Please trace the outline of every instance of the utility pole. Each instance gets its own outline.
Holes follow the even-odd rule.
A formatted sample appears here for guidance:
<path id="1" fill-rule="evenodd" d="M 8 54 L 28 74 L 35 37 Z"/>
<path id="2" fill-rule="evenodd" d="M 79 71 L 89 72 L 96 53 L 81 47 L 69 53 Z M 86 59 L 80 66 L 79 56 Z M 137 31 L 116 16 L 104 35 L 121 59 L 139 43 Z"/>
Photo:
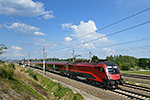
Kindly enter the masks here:
<path id="1" fill-rule="evenodd" d="M 91 50 L 89 53 L 90 62 L 91 64 Z"/>
<path id="2" fill-rule="evenodd" d="M 45 45 L 43 48 L 43 74 L 45 74 Z"/>
<path id="3" fill-rule="evenodd" d="M 55 64 L 53 64 L 53 69 L 55 72 Z M 55 55 L 54 57 L 54 63 L 55 61 Z"/>
<path id="4" fill-rule="evenodd" d="M 23 60 L 23 55 L 22 58 L 22 65 L 24 63 Z"/>
<path id="5" fill-rule="evenodd" d="M 7 60 L 5 56 L 5 64 Z"/>
<path id="6" fill-rule="evenodd" d="M 54 63 L 55 61 L 55 55 L 54 57 Z"/>
<path id="7" fill-rule="evenodd" d="M 28 66 L 30 66 L 30 60 L 29 62 L 30 57 L 30 53 L 28 51 Z"/>
<path id="8" fill-rule="evenodd" d="M 74 61 L 74 52 L 75 52 L 73 48 L 73 63 Z"/>
<path id="9" fill-rule="evenodd" d="M 45 61 L 47 61 L 47 51 L 45 54 Z"/>

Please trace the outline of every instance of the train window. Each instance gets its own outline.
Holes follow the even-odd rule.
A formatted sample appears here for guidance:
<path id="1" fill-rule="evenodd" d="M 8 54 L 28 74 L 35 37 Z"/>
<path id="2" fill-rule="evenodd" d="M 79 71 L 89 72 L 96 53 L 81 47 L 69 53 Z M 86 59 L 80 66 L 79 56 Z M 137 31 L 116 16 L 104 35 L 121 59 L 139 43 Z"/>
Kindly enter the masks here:
<path id="1" fill-rule="evenodd" d="M 119 71 L 117 66 L 107 66 L 109 73 L 110 74 L 119 74 Z"/>
<path id="2" fill-rule="evenodd" d="M 103 68 L 101 67 L 97 67 L 98 70 L 102 72 L 105 72 Z"/>

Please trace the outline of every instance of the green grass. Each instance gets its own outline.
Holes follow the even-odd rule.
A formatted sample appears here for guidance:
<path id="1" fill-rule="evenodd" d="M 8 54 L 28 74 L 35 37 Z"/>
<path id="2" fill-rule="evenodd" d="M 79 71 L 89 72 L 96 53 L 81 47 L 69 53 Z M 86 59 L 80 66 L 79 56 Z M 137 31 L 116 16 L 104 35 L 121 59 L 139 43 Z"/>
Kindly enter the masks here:
<path id="1" fill-rule="evenodd" d="M 2 91 L 6 93 L 10 93 L 8 92 L 10 87 L 11 88 L 14 90 L 16 91 L 14 92 L 16 92 L 22 96 L 22 99 L 26 100 L 24 99 L 29 99 L 30 97 L 30 96 L 40 100 L 44 100 L 46 99 L 35 90 L 32 88 L 33 87 L 27 84 L 22 82 L 14 77 L 14 79 L 12 80 L 5 79 L 1 77 L 0 76 L 0 80 L 5 83 L 3 87 Z"/>
<path id="2" fill-rule="evenodd" d="M 121 71 L 121 73 L 127 73 L 136 74 L 149 75 L 150 75 L 150 71 Z"/>
<path id="3" fill-rule="evenodd" d="M 36 74 L 30 69 L 26 71 L 24 72 L 26 73 L 30 73 L 28 74 L 34 78 L 32 79 L 38 80 Z"/>
<path id="4" fill-rule="evenodd" d="M 128 83 L 126 82 L 130 80 L 124 79 L 123 79 L 125 83 Z"/>
<path id="5" fill-rule="evenodd" d="M 138 85 L 147 87 L 149 86 L 144 84 L 140 84 Z"/>
<path id="6" fill-rule="evenodd" d="M 130 81 L 128 83 L 136 85 L 136 82 Z"/>
<path id="7" fill-rule="evenodd" d="M 0 99 L 2 99 L 1 93 L 0 95 Z"/>
<path id="8" fill-rule="evenodd" d="M 54 82 L 49 79 L 38 74 L 37 73 L 37 77 L 40 83 L 45 87 L 47 88 L 45 88 L 48 94 L 53 97 L 59 99 L 72 100 L 76 100 L 83 99 L 83 96 L 80 94 L 79 93 L 75 94 L 73 92 L 71 89 L 64 87 L 58 83 Z"/>

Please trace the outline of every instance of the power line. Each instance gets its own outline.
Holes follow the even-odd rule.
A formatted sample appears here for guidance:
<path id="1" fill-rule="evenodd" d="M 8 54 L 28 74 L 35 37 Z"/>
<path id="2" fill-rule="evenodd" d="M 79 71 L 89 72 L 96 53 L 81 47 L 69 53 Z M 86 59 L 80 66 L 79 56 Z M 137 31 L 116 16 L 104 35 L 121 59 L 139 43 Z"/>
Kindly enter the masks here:
<path id="1" fill-rule="evenodd" d="M 119 53 L 117 52 L 121 51 L 124 52 L 122 51 L 127 51 L 132 50 L 133 52 L 135 48 L 135 50 L 139 49 L 143 49 L 145 47 L 149 47 L 150 49 L 150 45 L 144 45 L 146 46 L 141 46 L 131 47 L 119 49 L 115 50 L 116 51 L 111 54 Z M 99 51 L 101 52 L 96 52 L 94 53 L 99 53 L 104 51 Z M 101 55 L 105 55 L 107 54 L 101 53 Z"/>
<path id="2" fill-rule="evenodd" d="M 116 52 L 120 51 L 118 50 L 125 51 L 123 50 L 129 51 L 130 50 L 134 51 L 135 48 L 136 50 L 139 49 L 143 49 L 145 47 L 150 47 L 150 45 L 144 45 L 146 46 L 142 46 L 130 47 L 121 49 L 117 49 Z"/>
<path id="3" fill-rule="evenodd" d="M 98 47 L 101 48 L 114 46 L 127 44 L 139 42 L 143 41 L 150 40 L 150 37 L 146 38 L 145 38 L 137 40 L 126 42 L 124 42 L 116 44 L 109 45 Z"/>
<path id="4" fill-rule="evenodd" d="M 105 47 L 115 46 L 120 45 L 132 43 L 139 42 L 143 41 L 150 40 L 150 36 L 149 38 L 145 38 L 137 40 L 126 42 L 116 44 L 108 45 L 100 47 L 100 48 Z"/>
<path id="5" fill-rule="evenodd" d="M 108 35 L 96 38 L 88 41 L 76 44 L 76 45 L 65 47 L 66 50 L 67 47 L 67 49 L 72 47 L 79 46 L 79 45 L 87 43 L 98 40 L 98 39 L 102 39 L 102 38 L 111 36 L 117 34 L 124 32 L 128 30 L 130 30 L 137 27 L 150 23 L 150 21 L 145 21 L 147 22 L 144 22 L 140 24 L 127 28 L 113 33 L 108 34 Z M 56 49 L 59 50 L 63 49 L 65 48 L 59 48 L 61 49 Z"/>
<path id="6" fill-rule="evenodd" d="M 147 11 L 150 10 L 150 8 L 146 8 L 148 9 L 145 9 L 132 15 L 117 21 L 113 23 L 103 27 L 92 32 L 86 34 L 79 37 L 77 37 L 71 40 L 58 44 L 58 45 L 70 42 L 71 41 L 73 41 L 81 38 L 94 33 L 96 32 L 104 29 L 114 25 L 126 20 L 135 16 Z"/>

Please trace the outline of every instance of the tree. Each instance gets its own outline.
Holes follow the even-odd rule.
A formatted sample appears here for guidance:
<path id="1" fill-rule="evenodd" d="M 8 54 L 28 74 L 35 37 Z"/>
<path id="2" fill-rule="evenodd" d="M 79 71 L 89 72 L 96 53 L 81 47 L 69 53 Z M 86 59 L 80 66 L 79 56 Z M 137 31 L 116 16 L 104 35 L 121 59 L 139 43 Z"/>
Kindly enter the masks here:
<path id="1" fill-rule="evenodd" d="M 8 48 L 3 44 L 0 44 L 0 55 L 6 52 L 4 51 L 2 50 L 5 50 Z"/>
<path id="2" fill-rule="evenodd" d="M 105 57 L 109 60 L 107 61 L 114 62 L 119 66 L 121 70 L 129 70 L 131 68 L 135 68 L 133 67 L 137 66 L 138 62 L 138 59 L 137 58 L 125 55 L 124 56 L 120 55 L 116 55 L 112 56 L 113 55 Z"/>
<path id="3" fill-rule="evenodd" d="M 93 54 L 92 61 L 97 60 L 98 60 L 98 57 L 94 55 Z"/>
<path id="4" fill-rule="evenodd" d="M 123 70 L 130 70 L 130 64 L 128 63 L 124 63 L 120 65 L 120 69 Z"/>
<path id="5" fill-rule="evenodd" d="M 147 59 L 145 58 L 140 58 L 138 62 L 138 66 L 143 68 L 144 70 L 146 68 L 147 64 Z"/>
<path id="6" fill-rule="evenodd" d="M 148 59 L 147 64 L 147 65 L 150 69 L 150 59 Z"/>

